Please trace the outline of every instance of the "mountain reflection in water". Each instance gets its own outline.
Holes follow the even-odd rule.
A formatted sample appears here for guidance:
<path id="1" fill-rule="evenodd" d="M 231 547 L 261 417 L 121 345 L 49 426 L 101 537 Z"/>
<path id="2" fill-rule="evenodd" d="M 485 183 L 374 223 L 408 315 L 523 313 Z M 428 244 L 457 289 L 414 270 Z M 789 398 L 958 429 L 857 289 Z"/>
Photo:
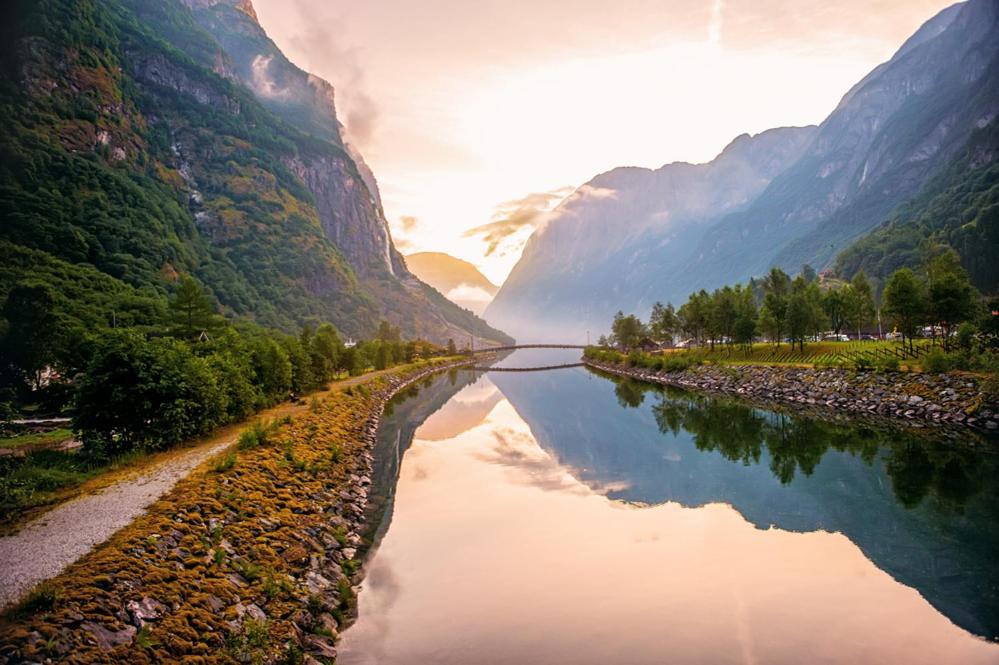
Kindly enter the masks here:
<path id="1" fill-rule="evenodd" d="M 799 662 L 803 659 L 860 662 L 998 662 L 999 646 L 974 636 L 997 633 L 997 456 L 866 428 L 845 428 L 688 393 L 652 390 L 633 382 L 614 382 L 581 369 L 537 373 L 441 376 L 385 419 L 380 436 L 394 436 L 402 460 L 389 529 L 369 562 L 356 624 L 344 633 L 340 663 L 504 663 Z"/>

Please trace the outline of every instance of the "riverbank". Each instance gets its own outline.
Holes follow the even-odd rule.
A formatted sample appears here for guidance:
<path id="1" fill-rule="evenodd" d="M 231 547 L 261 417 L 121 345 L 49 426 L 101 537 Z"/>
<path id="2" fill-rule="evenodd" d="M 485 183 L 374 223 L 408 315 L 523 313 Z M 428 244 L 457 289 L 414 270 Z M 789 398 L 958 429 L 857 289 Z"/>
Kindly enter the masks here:
<path id="1" fill-rule="evenodd" d="M 911 425 L 949 425 L 991 432 L 999 431 L 999 406 L 985 403 L 978 377 L 964 374 L 921 374 L 901 372 L 884 373 L 785 366 L 741 365 L 702 365 L 679 371 L 668 372 L 584 359 L 586 366 L 612 374 L 658 384 L 694 390 L 741 396 L 769 401 L 836 410 L 903 421 Z"/>
<path id="2" fill-rule="evenodd" d="M 163 662 L 193 656 L 212 661 L 302 662 L 303 657 L 325 662 L 334 658 L 337 630 L 354 605 L 353 579 L 360 565 L 355 556 L 363 523 L 372 463 L 371 451 L 383 406 L 395 393 L 434 373 L 469 362 L 462 359 L 426 362 L 400 367 L 327 396 L 306 412 L 242 439 L 236 447 L 206 462 L 155 503 L 143 515 L 54 578 L 36 588 L 20 605 L 7 612 L 0 624 L 0 663 L 59 659 L 71 654 L 76 662 Z"/>

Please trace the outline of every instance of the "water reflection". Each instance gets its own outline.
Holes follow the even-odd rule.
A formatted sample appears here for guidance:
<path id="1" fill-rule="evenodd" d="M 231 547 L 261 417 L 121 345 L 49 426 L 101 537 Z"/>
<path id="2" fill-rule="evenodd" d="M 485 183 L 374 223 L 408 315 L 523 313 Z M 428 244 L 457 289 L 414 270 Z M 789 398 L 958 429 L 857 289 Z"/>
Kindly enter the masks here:
<path id="1" fill-rule="evenodd" d="M 390 529 L 369 564 L 357 625 L 345 632 L 340 663 L 538 663 L 799 662 L 803 659 L 861 662 L 997 662 L 997 646 L 968 634 L 995 635 L 997 622 L 996 457 L 953 446 L 938 446 L 865 428 L 851 430 L 679 392 L 650 391 L 636 382 L 612 382 L 579 369 L 527 375 L 492 373 L 485 379 L 462 373 L 453 385 L 441 378 L 412 401 L 399 404 L 383 435 L 404 407 L 411 438 L 415 420 L 426 417 L 402 463 Z M 426 399 L 433 409 L 409 407 Z"/>

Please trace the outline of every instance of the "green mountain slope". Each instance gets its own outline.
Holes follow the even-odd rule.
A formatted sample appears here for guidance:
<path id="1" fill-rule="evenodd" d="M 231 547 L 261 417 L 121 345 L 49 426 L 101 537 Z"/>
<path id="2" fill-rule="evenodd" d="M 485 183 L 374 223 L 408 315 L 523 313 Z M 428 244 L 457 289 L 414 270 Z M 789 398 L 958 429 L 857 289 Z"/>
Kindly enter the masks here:
<path id="1" fill-rule="evenodd" d="M 923 264 L 930 249 L 942 245 L 954 248 L 976 287 L 984 293 L 999 294 L 999 129 L 993 124 L 975 133 L 950 167 L 926 187 L 919 196 L 895 210 L 885 223 L 843 251 L 837 258 L 836 273 L 849 277 L 861 270 L 882 281 L 892 272 L 901 267 L 918 268 Z"/>
<path id="2" fill-rule="evenodd" d="M 177 1 L 15 0 L 0 9 L 3 78 L 0 87 L 0 239 L 27 251 L 21 270 L 2 273 L 0 299 L 14 282 L 36 272 L 30 258 L 59 260 L 65 270 L 92 268 L 153 297 L 169 293 L 179 274 L 192 274 L 207 288 L 228 315 L 248 318 L 267 326 L 291 330 L 303 324 L 331 321 L 348 335 L 369 335 L 385 317 L 407 334 L 439 341 L 471 335 L 495 341 L 509 338 L 455 306 L 407 272 L 392 243 L 376 197 L 340 136 L 329 85 L 294 68 L 313 93 L 297 105 L 310 111 L 279 113 L 265 104 L 239 72 L 238 61 L 198 19 L 201 11 L 238 12 L 247 24 L 233 24 L 273 51 L 262 54 L 275 60 L 277 50 L 245 9 L 249 2 L 196 2 L 195 12 Z"/>

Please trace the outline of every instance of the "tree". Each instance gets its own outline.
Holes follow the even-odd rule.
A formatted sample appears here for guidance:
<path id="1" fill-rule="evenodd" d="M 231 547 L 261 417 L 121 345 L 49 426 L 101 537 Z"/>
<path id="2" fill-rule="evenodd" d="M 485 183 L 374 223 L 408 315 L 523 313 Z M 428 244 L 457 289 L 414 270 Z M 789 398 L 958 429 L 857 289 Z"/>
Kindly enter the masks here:
<path id="1" fill-rule="evenodd" d="M 344 348 L 343 343 L 334 326 L 327 323 L 320 326 L 311 339 L 311 353 L 313 360 L 313 370 L 318 380 L 325 381 L 329 380 L 334 372 L 338 372 L 341 368 L 340 361 Z"/>
<path id="2" fill-rule="evenodd" d="M 814 268 L 810 265 L 806 263 L 802 265 L 800 275 L 805 281 L 806 283 L 810 283 L 818 281 L 818 275 Z"/>
<path id="3" fill-rule="evenodd" d="M 731 286 L 726 286 L 717 290 L 711 295 L 708 322 L 709 320 L 709 329 L 710 343 L 713 351 L 716 339 L 731 345 L 734 336 L 734 332 L 737 316 L 737 310 L 736 293 Z"/>
<path id="4" fill-rule="evenodd" d="M 401 336 L 400 329 L 391 325 L 389 322 L 383 319 L 379 324 L 378 330 L 376 335 L 376 339 L 386 342 L 397 343 L 401 341 Z"/>
<path id="5" fill-rule="evenodd" d="M 828 289 L 822 296 L 821 301 L 822 307 L 830 323 L 832 330 L 838 335 L 846 324 L 847 318 L 848 303 L 851 298 L 852 287 L 848 284 L 841 287 Z"/>
<path id="6" fill-rule="evenodd" d="M 764 305 L 768 313 L 768 324 L 769 330 L 779 349 L 786 327 L 788 302 L 791 289 L 791 279 L 781 268 L 774 267 L 764 280 L 763 286 L 764 290 Z"/>
<path id="7" fill-rule="evenodd" d="M 757 331 L 758 319 L 754 290 L 752 284 L 742 288 L 736 287 L 735 297 L 736 303 L 736 317 L 734 329 L 734 341 L 740 345 L 751 346 Z"/>
<path id="8" fill-rule="evenodd" d="M 251 346 L 252 360 L 255 377 L 255 382 L 261 389 L 266 398 L 272 402 L 286 397 L 292 386 L 292 368 L 290 360 L 285 350 L 273 339 L 265 337 L 254 340 Z"/>
<path id="9" fill-rule="evenodd" d="M 176 291 L 170 301 L 169 306 L 172 321 L 175 327 L 177 335 L 189 339 L 197 337 L 201 332 L 215 329 L 222 323 L 216 313 L 212 302 L 195 279 L 189 276 L 184 276 L 181 280 Z"/>
<path id="10" fill-rule="evenodd" d="M 625 316 L 620 310 L 615 316 L 612 325 L 612 333 L 618 345 L 623 348 L 628 349 L 637 346 L 646 332 L 644 324 L 634 315 Z"/>
<path id="11" fill-rule="evenodd" d="M 704 333 L 707 327 L 710 307 L 710 296 L 704 289 L 691 295 L 678 312 L 680 327 L 697 342 L 701 345 Z"/>
<path id="12" fill-rule="evenodd" d="M 816 281 L 807 281 L 804 276 L 800 275 L 793 281 L 787 307 L 787 329 L 793 345 L 796 340 L 803 352 L 806 338 L 818 333 L 826 324 L 825 314 L 821 305 L 821 294 Z"/>
<path id="13" fill-rule="evenodd" d="M 453 356 L 457 354 L 457 351 L 455 343 L 453 339 L 449 338 L 447 342 L 447 353 L 449 356 Z"/>
<path id="14" fill-rule="evenodd" d="M 865 273 L 861 270 L 856 274 L 851 282 L 845 303 L 845 322 L 852 328 L 857 330 L 857 337 L 860 338 L 862 328 L 870 322 L 875 312 L 873 292 Z"/>
<path id="15" fill-rule="evenodd" d="M 910 349 L 913 349 L 913 340 L 915 333 L 925 318 L 926 308 L 926 291 L 925 286 L 909 268 L 902 268 L 892 273 L 884 289 L 883 298 L 884 304 L 883 309 L 903 336 L 903 340 L 908 337 Z"/>
<path id="16" fill-rule="evenodd" d="M 766 304 L 759 310 L 758 325 L 761 332 L 779 345 L 782 325 L 777 319 Z"/>
<path id="17" fill-rule="evenodd" d="M 61 327 L 56 312 L 57 294 L 48 284 L 35 281 L 18 282 L 10 291 L 3 308 L 3 316 L 8 322 L 8 329 L 3 338 L 2 355 L 4 364 L 9 365 L 22 381 L 27 380 L 34 389 L 39 389 L 43 371 L 48 366 L 54 364 L 63 344 L 60 338 Z"/>
<path id="18" fill-rule="evenodd" d="M 78 432 L 86 449 L 110 456 L 136 448 L 158 449 L 204 433 L 225 421 L 226 402 L 207 361 L 195 356 L 184 342 L 169 338 L 145 339 L 138 331 L 110 331 L 96 342 L 90 364 L 78 383 L 75 399 L 76 407 L 74 430 Z"/>
<path id="19" fill-rule="evenodd" d="M 651 338 L 661 344 L 672 344 L 675 332 L 679 329 L 679 321 L 672 303 L 668 303 L 665 307 L 658 301 L 653 306 L 649 322 L 649 329 Z"/>
<path id="20" fill-rule="evenodd" d="M 933 322 L 943 328 L 944 347 L 948 349 L 952 328 L 962 322 L 974 318 L 977 296 L 965 270 L 961 265 L 958 255 L 952 248 L 932 259 L 927 267 L 928 283 L 928 314 Z"/>

